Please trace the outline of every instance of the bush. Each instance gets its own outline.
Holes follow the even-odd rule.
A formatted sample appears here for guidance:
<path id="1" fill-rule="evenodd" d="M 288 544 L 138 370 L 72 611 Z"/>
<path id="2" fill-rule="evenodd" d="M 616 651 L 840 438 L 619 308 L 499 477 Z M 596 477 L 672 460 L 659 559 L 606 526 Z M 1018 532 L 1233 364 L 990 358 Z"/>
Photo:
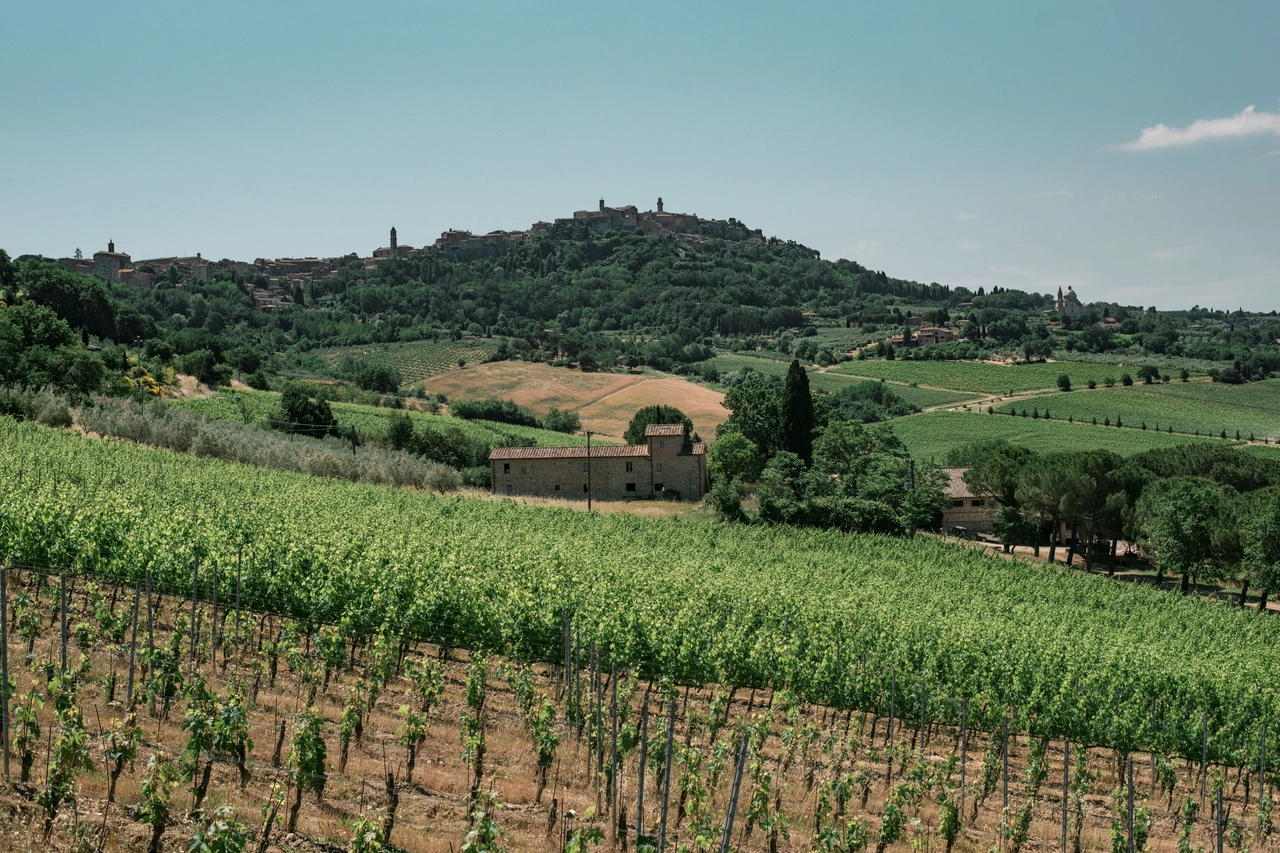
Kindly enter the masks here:
<path id="1" fill-rule="evenodd" d="M 72 425 L 73 419 L 65 402 L 55 397 L 46 395 L 36 399 L 32 407 L 35 421 L 45 426 L 59 428 L 66 428 Z"/>
<path id="2" fill-rule="evenodd" d="M 217 361 L 215 354 L 209 349 L 200 349 L 182 356 L 179 361 L 179 368 L 180 372 L 194 377 L 199 381 L 207 384 L 216 381 L 214 371 Z"/>
<path id="3" fill-rule="evenodd" d="M 564 433 L 572 433 L 581 428 L 580 418 L 577 412 L 559 409 L 552 406 L 544 420 L 544 429 Z"/>
<path id="4" fill-rule="evenodd" d="M 1121 382 L 1123 386 L 1128 387 L 1133 386 L 1133 380 L 1132 376 L 1128 373 L 1124 373 L 1121 377 Z"/>
<path id="5" fill-rule="evenodd" d="M 394 367 L 386 365 L 365 365 L 355 376 L 355 382 L 360 389 L 385 393 L 393 393 L 397 391 L 401 383 L 401 376 L 399 371 Z"/>
<path id="6" fill-rule="evenodd" d="M 279 409 L 269 421 L 271 427 L 285 432 L 302 434 L 314 437 L 321 437 L 331 434 L 337 435 L 337 423 L 326 400 L 311 397 L 307 388 L 301 383 L 292 382 L 287 384 L 281 395 Z"/>
<path id="7" fill-rule="evenodd" d="M 725 478 L 721 478 L 714 483 L 708 495 L 711 505 L 722 520 L 734 522 L 745 520 L 745 515 L 741 507 L 741 503 L 745 495 L 746 489 L 741 480 Z"/>
<path id="8" fill-rule="evenodd" d="M 264 391 L 270 389 L 270 375 L 261 367 L 246 378 L 246 383 L 251 388 Z"/>
<path id="9" fill-rule="evenodd" d="M 471 420 L 486 420 L 523 426 L 538 427 L 538 422 L 533 415 L 517 406 L 513 401 L 507 400 L 488 399 L 477 401 L 460 400 L 452 404 L 450 411 L 454 416 Z"/>

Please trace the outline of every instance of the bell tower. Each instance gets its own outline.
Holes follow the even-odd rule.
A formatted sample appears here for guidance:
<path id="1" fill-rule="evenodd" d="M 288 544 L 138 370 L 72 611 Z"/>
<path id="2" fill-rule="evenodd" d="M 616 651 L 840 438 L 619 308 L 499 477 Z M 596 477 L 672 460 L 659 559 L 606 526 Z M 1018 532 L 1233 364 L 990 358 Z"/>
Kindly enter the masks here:
<path id="1" fill-rule="evenodd" d="M 662 214 L 663 210 L 663 201 L 661 197 L 658 197 L 657 204 L 657 212 Z"/>
<path id="2" fill-rule="evenodd" d="M 391 256 L 394 257 L 397 255 L 397 236 L 395 227 L 392 225 L 390 232 L 390 244 Z"/>

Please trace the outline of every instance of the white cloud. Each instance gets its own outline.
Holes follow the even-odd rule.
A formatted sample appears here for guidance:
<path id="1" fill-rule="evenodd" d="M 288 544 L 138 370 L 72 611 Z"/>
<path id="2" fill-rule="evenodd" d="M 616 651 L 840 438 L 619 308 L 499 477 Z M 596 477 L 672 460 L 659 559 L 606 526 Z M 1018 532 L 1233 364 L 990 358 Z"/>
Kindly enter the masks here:
<path id="1" fill-rule="evenodd" d="M 1196 256 L 1200 250 L 1200 246 L 1183 246 L 1154 250 L 1148 254 L 1149 259 L 1154 260 L 1185 260 Z"/>
<path id="2" fill-rule="evenodd" d="M 1144 129 L 1137 140 L 1110 147 L 1123 150 L 1146 150 L 1194 144 L 1204 140 L 1237 137 L 1262 134 L 1272 134 L 1280 136 L 1280 113 L 1257 112 L 1254 105 L 1250 105 L 1238 114 L 1226 118 L 1200 119 L 1183 128 L 1173 128 L 1160 124 Z"/>
<path id="3" fill-rule="evenodd" d="M 1043 190 L 1035 193 L 1035 197 L 1063 197 L 1071 195 L 1070 190 L 1060 189 L 1058 190 Z"/>
<path id="4" fill-rule="evenodd" d="M 959 212 L 955 214 L 954 220 L 958 222 L 971 221 L 976 220 L 980 217 L 977 214 L 965 212 Z"/>
<path id="5" fill-rule="evenodd" d="M 882 244 L 877 241 L 859 239 L 853 244 L 850 250 L 853 255 L 864 254 L 872 254 L 877 252 L 882 248 Z"/>
<path id="6" fill-rule="evenodd" d="M 982 245 L 979 241 L 973 240 L 961 241 L 954 244 L 955 248 L 967 251 L 973 251 L 983 249 Z"/>

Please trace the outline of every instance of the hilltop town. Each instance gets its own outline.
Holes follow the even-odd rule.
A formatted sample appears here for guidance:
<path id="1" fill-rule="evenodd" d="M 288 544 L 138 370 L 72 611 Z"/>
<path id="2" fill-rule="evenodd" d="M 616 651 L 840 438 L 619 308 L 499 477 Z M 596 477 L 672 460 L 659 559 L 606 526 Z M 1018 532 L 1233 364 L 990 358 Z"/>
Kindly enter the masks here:
<path id="1" fill-rule="evenodd" d="M 58 263 L 77 274 L 91 274 L 115 283 L 152 287 L 164 279 L 176 282 L 185 278 L 210 282 L 221 272 L 231 273 L 232 280 L 257 282 L 252 294 L 257 308 L 269 311 L 294 299 L 295 289 L 331 278 L 337 270 L 356 262 L 371 270 L 391 258 L 436 255 L 453 262 L 467 262 L 500 255 L 516 245 L 534 241 L 539 235 L 557 233 L 567 237 L 600 236 L 612 230 L 637 231 L 653 236 L 672 236 L 695 245 L 714 239 L 758 243 L 765 239 L 759 229 L 752 230 L 736 219 L 704 219 L 695 214 L 666 212 L 663 199 L 658 197 L 655 210 L 641 211 L 634 205 L 610 207 L 600 198 L 597 209 L 575 211 L 571 217 L 556 218 L 552 224 L 541 220 L 522 231 L 496 230 L 481 234 L 449 228 L 432 243 L 421 248 L 399 243 L 395 226 L 390 229 L 389 244 L 363 257 L 356 253 L 330 257 L 256 259 L 251 262 L 230 259 L 210 260 L 198 252 L 193 256 L 169 256 L 134 260 L 127 252 L 117 252 L 114 241 L 87 259 L 77 250 L 76 257 L 58 258 Z"/>

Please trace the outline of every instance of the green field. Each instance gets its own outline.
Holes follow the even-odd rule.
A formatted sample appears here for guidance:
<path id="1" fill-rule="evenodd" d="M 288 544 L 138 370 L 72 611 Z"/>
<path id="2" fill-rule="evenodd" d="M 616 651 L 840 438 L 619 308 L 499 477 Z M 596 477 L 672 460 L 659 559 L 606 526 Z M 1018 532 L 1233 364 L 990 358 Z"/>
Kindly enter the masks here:
<path id="1" fill-rule="evenodd" d="M 456 427 L 469 437 L 495 445 L 503 443 L 503 438 L 517 438 L 531 440 L 538 446 L 576 446 L 585 444 L 587 437 L 509 424 L 469 420 L 405 409 L 417 426 L 440 430 Z M 251 423 L 264 426 L 280 404 L 278 392 L 222 389 L 216 395 L 204 398 L 189 398 L 172 401 L 169 405 L 203 414 L 217 419 L 238 421 L 243 419 L 241 410 L 234 398 L 239 397 Z M 361 438 L 386 436 L 388 414 L 396 410 L 334 401 L 330 405 L 337 422 L 344 427 L 355 426 Z M 608 444 L 617 443 L 595 439 L 592 444 Z"/>
<path id="2" fill-rule="evenodd" d="M 1058 377 L 1065 373 L 1070 377 L 1074 386 L 1084 386 L 1092 378 L 1101 386 L 1109 376 L 1118 382 L 1125 371 L 1135 376 L 1139 365 L 1114 366 L 1073 362 L 1007 365 L 957 361 L 918 361 L 869 359 L 865 361 L 850 361 L 838 366 L 835 371 L 839 373 L 898 382 L 916 381 L 922 385 L 994 395 L 1052 389 L 1056 390 Z"/>
<path id="3" fill-rule="evenodd" d="M 1151 449 L 1175 446 L 1199 440 L 1193 436 L 1173 435 L 1136 429 L 1108 427 L 1054 420 L 1050 421 L 1004 415 L 988 415 L 984 412 L 930 412 L 891 421 L 893 431 L 918 459 L 942 462 L 952 449 L 980 442 L 1002 440 L 1022 445 L 1037 452 L 1086 450 L 1100 448 L 1109 449 L 1123 456 Z"/>
<path id="4" fill-rule="evenodd" d="M 956 698 L 968 699 L 970 725 L 992 731 L 1011 712 L 1020 730 L 1129 751 L 1145 747 L 1199 759 L 1203 731 L 1212 757 L 1255 764 L 1258 728 L 1280 731 L 1280 620 L 1227 605 L 1002 558 L 927 538 L 908 539 L 555 509 L 312 478 L 93 439 L 0 418 L 0 550 L 13 565 L 83 568 L 113 581 L 152 579 L 163 592 L 189 592 L 192 561 L 242 567 L 245 606 L 289 614 L 312 625 L 340 625 L 343 635 L 367 645 L 376 633 L 474 649 L 491 649 L 532 660 L 561 660 L 566 612 L 585 643 L 599 644 L 605 662 L 650 678 L 666 674 L 677 683 L 789 687 L 803 700 L 887 713 L 890 684 L 927 686 L 929 717 L 956 721 Z M 230 600 L 240 571 L 222 573 L 220 598 Z"/>
<path id="5" fill-rule="evenodd" d="M 458 341 L 426 341 L 390 344 L 321 348 L 310 352 L 332 366 L 345 357 L 350 357 L 373 364 L 392 366 L 399 370 L 404 385 L 412 385 L 426 378 L 457 368 L 458 359 L 464 359 L 469 364 L 482 363 L 497 351 L 497 345 L 493 340 L 466 339 Z"/>
<path id="6" fill-rule="evenodd" d="M 723 354 L 715 357 L 713 363 L 721 372 L 738 371 L 749 368 L 763 374 L 785 377 L 790 362 L 746 354 Z M 903 383 L 894 382 L 893 392 L 909 403 L 922 408 L 949 405 L 973 398 L 974 394 L 930 388 L 911 387 Z M 853 377 L 831 370 L 822 371 L 811 368 L 808 372 L 811 389 L 817 392 L 833 393 L 845 387 L 858 384 L 867 380 L 857 377 Z"/>
<path id="7" fill-rule="evenodd" d="M 1038 408 L 1042 415 L 1047 409 L 1053 418 L 1103 422 L 1106 417 L 1114 424 L 1118 417 L 1127 426 L 1138 426 L 1145 421 L 1152 430 L 1158 424 L 1162 431 L 1171 426 L 1176 433 L 1218 435 L 1224 430 L 1233 439 L 1237 431 L 1245 438 L 1280 440 L 1280 379 L 1242 385 L 1201 382 L 1184 383 L 1176 381 L 1166 384 L 1075 390 L 1071 392 L 1046 395 L 1030 402 L 1011 403 L 997 408 L 997 412 Z"/>

